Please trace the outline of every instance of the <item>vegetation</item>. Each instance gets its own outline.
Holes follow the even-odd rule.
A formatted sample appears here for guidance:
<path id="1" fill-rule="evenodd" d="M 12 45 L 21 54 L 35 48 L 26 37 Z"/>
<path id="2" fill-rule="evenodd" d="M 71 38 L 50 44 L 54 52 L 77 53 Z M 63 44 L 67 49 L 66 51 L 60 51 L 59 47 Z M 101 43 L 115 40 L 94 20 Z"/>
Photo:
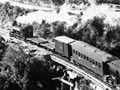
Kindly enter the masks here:
<path id="1" fill-rule="evenodd" d="M 28 55 L 23 51 L 22 47 L 16 44 L 11 44 L 13 45 L 7 46 L 5 44 L 4 39 L 0 38 L 0 60 L 1 58 L 0 65 L 0 90 L 51 90 L 55 90 L 58 85 L 55 86 L 56 82 L 52 82 L 52 78 L 62 76 L 62 71 L 63 67 L 58 66 L 60 65 L 55 65 L 53 62 L 49 61 L 50 57 L 48 56 L 44 56 L 40 59 L 35 58 Z M 120 26 L 112 26 L 105 24 L 104 23 L 104 18 L 95 17 L 93 20 L 88 20 L 83 26 L 81 22 L 76 22 L 73 26 L 67 27 L 65 22 L 59 22 L 59 21 L 49 24 L 45 21 L 44 21 L 40 24 L 39 24 L 35 22 L 32 24 L 34 29 L 34 32 L 35 36 L 42 37 L 47 39 L 51 39 L 55 37 L 56 36 L 64 35 L 68 36 L 77 40 L 81 40 L 101 49 L 106 51 L 120 58 L 119 54 L 120 52 Z M 0 22 L 14 21 L 16 17 L 26 14 L 31 11 L 23 9 L 22 9 L 18 7 L 14 7 L 9 5 L 9 3 L 4 4 L 6 5 L 1 5 L 0 8 Z M 56 4 L 60 3 L 64 3 L 64 0 L 58 0 L 57 2 L 54 0 L 52 1 Z"/>
<path id="2" fill-rule="evenodd" d="M 99 3 L 107 3 L 116 4 L 120 4 L 120 0 L 96 0 L 98 4 Z"/>
<path id="3" fill-rule="evenodd" d="M 52 4 L 53 6 L 53 4 L 57 6 L 62 5 L 67 1 L 70 1 L 68 2 L 78 4 L 82 1 L 85 3 L 88 3 L 88 0 L 11 0 L 12 1 L 17 1 L 21 3 L 26 3 L 35 5 L 39 6 L 43 4 L 48 4 L 48 5 Z"/>
<path id="4" fill-rule="evenodd" d="M 12 6 L 7 2 L 8 3 L 2 4 L 0 6 L 0 24 L 1 22 L 0 26 L 3 26 L 9 22 L 12 22 L 13 21 L 19 16 L 25 15 L 30 12 L 35 11 L 33 10 L 25 10 L 24 8 L 20 8 L 16 6 Z"/>
<path id="5" fill-rule="evenodd" d="M 44 21 L 40 24 L 39 24 L 35 22 L 33 22 L 32 26 L 33 24 L 34 34 L 34 35 L 38 37 L 42 37 L 46 39 L 53 38 L 56 36 L 59 36 L 64 34 L 65 24 L 64 22 L 58 22 L 58 21 L 51 24 L 48 24 L 46 21 L 42 20 Z"/>
<path id="6" fill-rule="evenodd" d="M 52 2 L 56 5 L 61 5 L 66 1 L 64 0 L 52 0 Z"/>
<path id="7" fill-rule="evenodd" d="M 49 24 L 44 21 L 43 22 L 42 24 L 35 23 L 35 22 L 33 23 L 34 31 L 36 34 L 36 36 L 39 36 L 47 39 L 54 38 L 56 36 L 64 35 L 68 36 L 77 40 L 81 40 L 90 44 L 105 51 L 110 53 L 120 58 L 119 54 L 120 52 L 120 37 L 119 39 L 120 33 L 120 27 L 119 25 L 115 26 L 111 26 L 107 24 L 104 23 L 105 18 L 94 17 L 94 19 L 92 20 L 88 20 L 83 26 L 82 23 L 78 22 L 76 22 L 73 26 L 67 27 L 66 28 L 66 23 L 64 22 L 58 22 L 58 21 L 51 24 Z"/>
<path id="8" fill-rule="evenodd" d="M 4 53 L 7 46 L 3 37 L 1 35 L 0 38 L 0 60 L 1 62 L 1 58 L 2 58 Z"/>
<path id="9" fill-rule="evenodd" d="M 40 6 L 42 4 L 49 4 L 62 5 L 63 4 L 65 0 L 18 0 L 18 2 L 24 3 L 28 2 L 26 3 L 36 5 Z M 11 1 L 15 1 L 17 0 L 13 0 Z"/>
<path id="10" fill-rule="evenodd" d="M 23 51 L 19 46 L 15 45 L 11 45 L 6 49 L 6 53 L 5 51 L 4 56 L 1 62 L 0 62 L 1 64 L 0 79 L 1 77 L 0 81 L 0 85 L 1 85 L 0 89 L 3 90 L 10 90 L 8 89 L 17 90 L 21 90 L 22 87 L 24 87 L 24 85 L 26 82 L 26 76 L 25 71 L 27 71 L 26 67 L 27 59 L 26 61 L 27 57 Z"/>
<path id="11" fill-rule="evenodd" d="M 6 48 L 4 54 L 4 58 L 3 56 L 0 62 L 0 90 L 49 90 L 51 88 L 52 90 L 56 90 L 54 89 L 61 84 L 57 85 L 53 84 L 56 82 L 52 81 L 52 78 L 58 77 L 62 75 L 62 67 L 60 68 L 56 68 L 61 66 L 57 65 L 56 66 L 53 62 L 49 61 L 50 59 L 50 57 L 48 56 L 44 56 L 40 59 L 34 58 L 35 57 L 30 57 L 24 52 L 22 47 L 20 45 L 16 44 L 11 44 Z"/>
<path id="12" fill-rule="evenodd" d="M 120 37 L 119 39 L 120 32 L 120 28 L 119 24 L 118 26 L 111 26 L 107 24 L 104 23 L 104 18 L 95 17 L 93 20 L 88 20 L 90 21 L 86 22 L 86 24 L 82 26 L 78 23 L 77 23 L 68 29 L 67 33 L 66 34 L 66 35 L 71 37 L 75 39 L 84 41 L 98 48 L 100 48 L 100 49 L 110 53 L 113 55 L 114 55 L 120 58 L 119 54 L 120 52 Z"/>

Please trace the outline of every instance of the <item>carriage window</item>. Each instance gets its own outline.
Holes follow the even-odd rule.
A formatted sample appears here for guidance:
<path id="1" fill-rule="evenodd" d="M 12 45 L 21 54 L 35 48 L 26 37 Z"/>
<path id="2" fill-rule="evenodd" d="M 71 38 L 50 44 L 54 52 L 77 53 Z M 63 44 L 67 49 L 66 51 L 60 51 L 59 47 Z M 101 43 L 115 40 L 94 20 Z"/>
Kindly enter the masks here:
<path id="1" fill-rule="evenodd" d="M 94 61 L 94 64 L 97 65 L 97 63 L 98 62 Z"/>
<path id="2" fill-rule="evenodd" d="M 98 62 L 96 62 L 96 66 L 98 66 Z"/>
<path id="3" fill-rule="evenodd" d="M 94 64 L 95 64 L 94 60 L 93 63 Z"/>
<path id="4" fill-rule="evenodd" d="M 81 52 L 81 58 L 83 58 L 83 54 Z"/>
<path id="5" fill-rule="evenodd" d="M 84 54 L 84 59 L 87 60 L 87 56 L 85 55 Z"/>
<path id="6" fill-rule="evenodd" d="M 76 50 L 76 54 L 77 56 L 77 52 Z"/>
<path id="7" fill-rule="evenodd" d="M 99 63 L 98 62 L 98 67 L 101 68 L 101 64 Z"/>
<path id="8" fill-rule="evenodd" d="M 86 59 L 86 57 L 87 56 L 83 55 L 83 58 Z"/>
<path id="9" fill-rule="evenodd" d="M 89 57 L 86 56 L 87 61 L 89 61 Z"/>
<path id="10" fill-rule="evenodd" d="M 79 51 L 79 56 L 81 56 L 80 52 Z"/>
<path id="11" fill-rule="evenodd" d="M 77 55 L 80 56 L 80 54 L 77 50 Z"/>
<path id="12" fill-rule="evenodd" d="M 95 64 L 94 58 L 93 60 L 92 58 L 92 63 Z"/>
<path id="13" fill-rule="evenodd" d="M 89 59 L 90 63 L 92 63 L 92 59 L 90 57 Z"/>
<path id="14" fill-rule="evenodd" d="M 99 68 L 100 67 L 100 63 L 97 62 L 96 66 Z"/>
<path id="15" fill-rule="evenodd" d="M 77 55 L 77 51 L 75 51 L 76 53 L 75 54 Z"/>
<path id="16" fill-rule="evenodd" d="M 75 50 L 73 50 L 73 53 L 75 53 Z"/>

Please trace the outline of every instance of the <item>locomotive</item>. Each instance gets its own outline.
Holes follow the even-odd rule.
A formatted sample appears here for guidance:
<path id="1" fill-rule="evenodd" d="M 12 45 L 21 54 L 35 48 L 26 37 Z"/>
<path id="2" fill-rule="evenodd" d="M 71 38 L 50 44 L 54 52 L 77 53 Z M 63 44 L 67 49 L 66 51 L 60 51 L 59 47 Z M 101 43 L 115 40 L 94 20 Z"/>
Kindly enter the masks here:
<path id="1" fill-rule="evenodd" d="M 33 32 L 33 26 L 29 25 L 24 27 L 19 27 L 21 26 L 14 25 L 11 31 L 10 32 L 10 37 L 12 37 L 22 40 L 26 42 L 29 42 L 30 43 L 38 46 L 46 49 L 50 51 L 53 51 L 54 49 L 54 42 L 49 42 L 45 39 L 36 37 L 34 37 Z"/>
<path id="2" fill-rule="evenodd" d="M 33 37 L 33 27 L 29 25 L 30 26 L 26 26 L 22 28 L 17 26 L 13 26 L 12 30 L 10 32 L 10 36 L 13 37 L 23 40 L 26 40 L 26 38 L 30 38 Z"/>
<path id="3" fill-rule="evenodd" d="M 23 29 L 17 28 L 12 28 L 14 29 L 10 32 L 10 36 L 21 39 L 25 41 L 29 41 L 32 44 L 36 45 L 40 47 L 42 47 L 50 51 L 55 55 L 58 57 L 64 59 L 62 60 L 67 60 L 67 62 L 69 62 L 87 71 L 96 77 L 103 80 L 103 77 L 107 76 L 111 76 L 112 77 L 115 84 L 115 85 L 119 85 L 120 83 L 120 59 L 108 53 L 97 48 L 82 41 L 78 41 L 73 39 L 66 36 L 59 36 L 54 38 L 54 45 L 52 42 L 52 48 L 51 46 L 51 42 L 49 42 L 43 39 L 42 40 L 39 38 L 34 38 L 33 35 L 33 30 L 32 26 L 29 26 Z"/>

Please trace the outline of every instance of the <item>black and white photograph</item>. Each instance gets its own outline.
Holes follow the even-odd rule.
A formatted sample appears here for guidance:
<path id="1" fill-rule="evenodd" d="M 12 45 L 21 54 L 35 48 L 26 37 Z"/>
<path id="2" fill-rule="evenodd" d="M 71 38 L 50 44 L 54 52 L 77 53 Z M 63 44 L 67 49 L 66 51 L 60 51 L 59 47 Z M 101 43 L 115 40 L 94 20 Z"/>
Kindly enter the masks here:
<path id="1" fill-rule="evenodd" d="M 120 0 L 0 0 L 0 90 L 120 90 Z"/>

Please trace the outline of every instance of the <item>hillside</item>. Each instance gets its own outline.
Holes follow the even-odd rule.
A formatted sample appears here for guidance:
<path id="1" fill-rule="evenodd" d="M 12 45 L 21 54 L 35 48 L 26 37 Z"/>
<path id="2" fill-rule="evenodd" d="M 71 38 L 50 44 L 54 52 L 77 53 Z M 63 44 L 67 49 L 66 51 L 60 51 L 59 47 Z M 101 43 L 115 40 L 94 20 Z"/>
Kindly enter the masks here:
<path id="1" fill-rule="evenodd" d="M 30 12 L 33 12 L 35 10 L 31 10 L 17 7 L 18 6 L 12 6 L 8 3 L 2 4 L 1 2 L 0 5 L 0 26 L 3 27 L 9 27 L 10 28 L 11 27 L 14 20 L 19 16 L 25 15 Z"/>
<path id="2" fill-rule="evenodd" d="M 105 3 L 116 4 L 120 5 L 120 0 L 96 0 L 97 3 Z"/>
<path id="3" fill-rule="evenodd" d="M 86 2 L 88 1 L 77 4 L 78 0 L 75 3 L 74 0 L 71 0 L 72 4 L 68 3 L 65 3 L 60 6 L 56 11 L 56 9 L 52 11 L 50 10 L 37 11 L 35 12 L 21 8 L 12 6 L 7 3 L 3 5 L 0 6 L 1 10 L 0 14 L 1 16 L 0 21 L 1 19 L 2 26 L 8 22 L 14 22 L 14 20 L 18 20 L 17 24 L 21 27 L 23 23 L 27 25 L 31 24 L 33 26 L 34 30 L 34 35 L 38 37 L 41 37 L 46 39 L 50 39 L 50 40 L 57 36 L 64 35 L 74 38 L 74 39 L 83 41 L 88 43 L 103 50 L 112 54 L 120 58 L 119 54 L 120 52 L 120 14 L 114 10 L 108 5 L 91 5 L 93 4 Z M 0 90 L 50 90 L 50 88 L 52 88 L 51 90 L 56 90 L 57 84 L 55 87 L 55 82 L 52 81 L 52 78 L 60 76 L 62 76 L 62 69 L 64 68 L 50 61 L 50 57 L 48 56 L 48 52 L 35 46 L 21 44 L 23 45 L 15 44 L 11 44 L 7 46 L 0 42 L 2 48 L 0 51 L 2 50 L 0 58 L 1 58 L 0 65 Z M 32 0 L 28 2 L 27 0 L 25 2 L 19 0 L 20 3 L 24 3 L 37 4 L 35 0 L 32 1 Z M 75 21 L 71 20 L 75 19 Z M 32 54 L 29 52 L 33 52 Z"/>
<path id="4" fill-rule="evenodd" d="M 10 0 L 12 1 L 16 1 L 17 2 L 30 4 L 40 6 L 44 4 L 52 4 L 59 5 L 63 4 L 65 0 Z"/>
<path id="5" fill-rule="evenodd" d="M 34 29 L 34 33 L 37 37 L 38 36 L 48 39 L 56 37 L 54 36 L 65 35 L 71 37 L 75 39 L 84 41 L 107 52 L 108 52 L 120 58 L 119 54 L 120 52 L 120 40 L 119 36 L 120 20 L 120 15 L 119 11 L 116 11 L 115 8 L 111 8 L 111 6 L 107 4 L 105 5 L 100 5 L 82 2 L 79 5 L 75 4 L 68 4 L 66 3 L 61 6 L 58 10 L 58 13 L 57 10 L 49 11 L 45 11 L 45 10 L 32 13 L 28 14 L 28 15 L 23 17 L 19 17 L 16 19 L 18 23 L 29 24 L 33 25 Z M 34 18 L 35 17 L 37 18 Z"/>
<path id="6" fill-rule="evenodd" d="M 0 51 L 2 50 L 5 52 L 0 52 L 0 90 L 51 90 L 56 90 L 56 86 L 57 87 L 61 84 L 56 84 L 61 82 L 56 82 L 51 78 L 60 77 L 64 74 L 62 73 L 63 67 L 61 66 L 56 64 L 50 60 L 50 56 L 46 54 L 48 52 L 40 48 L 35 47 L 35 46 L 23 44 L 22 45 L 20 44 L 10 43 L 6 45 L 5 46 L 3 42 L 2 44 L 2 41 L 0 37 Z M 28 50 L 32 49 L 30 50 L 36 49 L 37 53 L 39 52 L 39 54 L 40 58 L 33 57 L 36 55 L 30 56 L 30 52 L 28 53 L 25 52 L 25 49 Z M 44 54 L 43 52 L 44 51 Z"/>

